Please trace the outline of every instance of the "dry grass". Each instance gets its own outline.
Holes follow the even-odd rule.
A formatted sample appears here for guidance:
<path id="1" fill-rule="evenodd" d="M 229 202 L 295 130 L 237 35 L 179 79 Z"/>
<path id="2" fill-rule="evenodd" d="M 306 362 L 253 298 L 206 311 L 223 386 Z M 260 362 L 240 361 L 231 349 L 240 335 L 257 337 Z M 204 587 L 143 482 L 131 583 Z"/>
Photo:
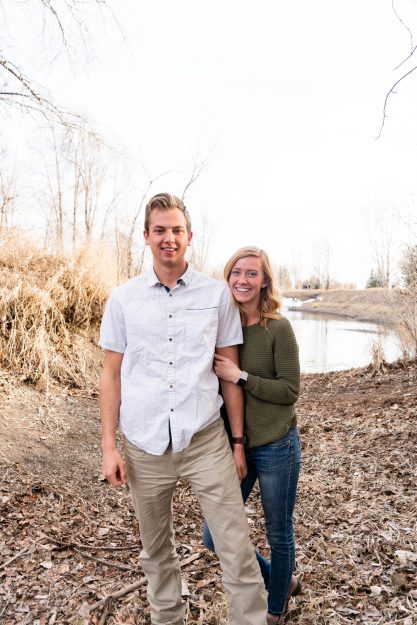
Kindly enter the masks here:
<path id="1" fill-rule="evenodd" d="M 396 294 L 396 305 L 397 327 L 397 332 L 403 352 L 405 358 L 409 357 L 417 359 L 417 286 L 407 289 L 399 289 Z"/>
<path id="2" fill-rule="evenodd" d="M 32 244 L 15 235 L 3 240 L 0 249 L 0 366 L 8 371 L 18 375 L 21 380 L 37 384 L 40 388 L 48 388 L 53 381 L 70 386 L 91 389 L 96 387 L 100 365 L 100 352 L 95 346 L 100 319 L 109 288 L 91 268 L 85 268 L 79 262 L 53 256 L 41 251 Z"/>

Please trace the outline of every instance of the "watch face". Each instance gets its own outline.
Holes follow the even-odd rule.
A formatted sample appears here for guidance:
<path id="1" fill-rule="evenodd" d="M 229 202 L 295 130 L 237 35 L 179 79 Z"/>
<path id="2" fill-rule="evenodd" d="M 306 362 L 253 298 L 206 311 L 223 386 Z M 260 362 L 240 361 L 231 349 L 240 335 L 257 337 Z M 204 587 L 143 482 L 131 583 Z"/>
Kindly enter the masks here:
<path id="1" fill-rule="evenodd" d="M 243 378 L 239 378 L 238 382 L 237 380 L 237 385 L 242 386 L 240 387 L 244 387 L 246 384 L 247 380 Z"/>

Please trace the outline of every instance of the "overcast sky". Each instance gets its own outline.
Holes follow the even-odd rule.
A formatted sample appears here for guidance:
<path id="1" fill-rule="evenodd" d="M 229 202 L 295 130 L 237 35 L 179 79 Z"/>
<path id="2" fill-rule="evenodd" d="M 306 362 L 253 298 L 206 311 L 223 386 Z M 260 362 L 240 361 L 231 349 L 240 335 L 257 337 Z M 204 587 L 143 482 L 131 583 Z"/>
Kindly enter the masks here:
<path id="1" fill-rule="evenodd" d="M 417 222 L 415 198 L 417 142 L 417 73 L 404 82 L 388 103 L 388 115 L 381 138 L 377 140 L 386 92 L 410 63 L 395 72 L 394 68 L 410 53 L 410 35 L 394 15 L 390 0 L 238 1 L 155 0 L 142 2 L 124 0 L 116 4 L 124 39 L 108 23 L 105 30 L 99 22 L 94 30 L 96 57 L 86 70 L 78 63 L 72 75 L 58 66 L 38 68 L 39 75 L 61 101 L 98 122 L 100 131 L 136 159 L 142 159 L 152 176 L 171 170 L 154 189 L 181 193 L 196 157 L 209 160 L 205 169 L 186 197 L 196 235 L 205 215 L 212 233 L 210 252 L 212 266 L 220 266 L 235 249 L 248 243 L 266 248 L 275 263 L 296 266 L 303 277 L 312 273 L 316 259 L 328 244 L 330 251 L 330 272 L 334 278 L 364 286 L 374 262 L 371 238 L 392 223 L 394 245 L 398 256 L 408 232 L 398 215 Z M 402 18 L 417 29 L 417 3 L 398 0 L 395 5 Z"/>

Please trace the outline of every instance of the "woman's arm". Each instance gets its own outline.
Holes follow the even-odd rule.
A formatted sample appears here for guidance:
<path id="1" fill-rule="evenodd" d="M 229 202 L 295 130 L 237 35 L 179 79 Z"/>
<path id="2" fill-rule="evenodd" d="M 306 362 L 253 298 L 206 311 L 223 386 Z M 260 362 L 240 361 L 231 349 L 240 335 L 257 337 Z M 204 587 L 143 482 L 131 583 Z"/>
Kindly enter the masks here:
<path id="1" fill-rule="evenodd" d="M 281 317 L 277 323 L 269 326 L 267 336 L 273 352 L 274 367 L 276 375 L 275 379 L 271 379 L 249 374 L 245 389 L 259 399 L 273 403 L 288 405 L 295 403 L 298 399 L 300 387 L 300 370 L 298 346 L 291 324 L 287 319 Z"/>
<path id="2" fill-rule="evenodd" d="M 245 387 L 245 391 L 264 401 L 286 405 L 291 405 L 298 400 L 300 385 L 300 368 L 297 342 L 291 325 L 287 319 L 281 317 L 278 324 L 270 325 L 267 331 L 268 341 L 272 349 L 276 377 L 272 379 L 254 375 L 249 373 Z M 236 383 L 242 371 L 237 365 L 226 358 L 215 357 L 215 371 L 219 378 Z"/>

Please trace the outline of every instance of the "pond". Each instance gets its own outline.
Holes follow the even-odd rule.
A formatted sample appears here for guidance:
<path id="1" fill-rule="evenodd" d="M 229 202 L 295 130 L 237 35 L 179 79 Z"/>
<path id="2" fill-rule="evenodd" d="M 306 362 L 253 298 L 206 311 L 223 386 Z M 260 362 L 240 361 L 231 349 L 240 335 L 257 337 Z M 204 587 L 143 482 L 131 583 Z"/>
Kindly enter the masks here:
<path id="1" fill-rule="evenodd" d="M 374 323 L 363 322 L 341 317 L 288 309 L 289 300 L 284 300 L 282 312 L 290 321 L 294 330 L 300 350 L 300 360 L 302 372 L 309 373 L 342 370 L 357 367 L 367 366 L 372 360 L 372 344 L 377 343 L 381 345 L 385 359 L 389 362 L 393 362 L 401 356 L 401 349 L 395 334 L 391 328 Z"/>

